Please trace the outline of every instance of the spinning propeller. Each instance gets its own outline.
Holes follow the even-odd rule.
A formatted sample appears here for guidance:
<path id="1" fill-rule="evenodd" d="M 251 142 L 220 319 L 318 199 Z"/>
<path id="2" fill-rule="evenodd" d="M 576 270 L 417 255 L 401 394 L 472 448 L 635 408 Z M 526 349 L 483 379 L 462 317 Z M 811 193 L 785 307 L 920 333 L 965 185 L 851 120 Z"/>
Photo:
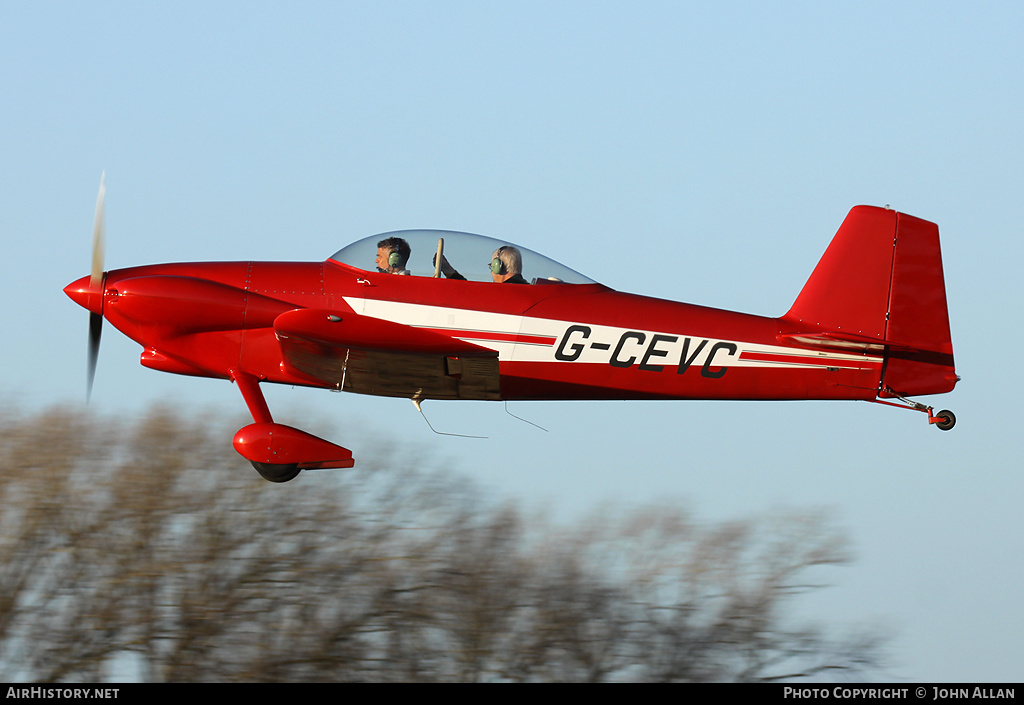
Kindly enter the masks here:
<path id="1" fill-rule="evenodd" d="M 91 291 L 100 293 L 100 304 L 99 311 L 90 311 L 87 383 L 87 401 L 91 395 L 96 369 L 103 320 L 102 309 L 102 287 L 104 275 L 104 267 L 105 227 L 104 223 L 105 177 L 105 172 L 101 177 L 94 218 L 91 274 L 89 282 Z"/>

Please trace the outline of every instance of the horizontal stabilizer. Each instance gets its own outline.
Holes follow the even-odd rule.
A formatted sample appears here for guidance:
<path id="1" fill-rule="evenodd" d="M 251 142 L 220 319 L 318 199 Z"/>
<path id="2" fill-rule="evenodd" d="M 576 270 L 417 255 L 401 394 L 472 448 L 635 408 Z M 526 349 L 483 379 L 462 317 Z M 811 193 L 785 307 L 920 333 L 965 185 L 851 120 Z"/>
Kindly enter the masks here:
<path id="1" fill-rule="evenodd" d="M 914 348 L 899 342 L 833 331 L 815 332 L 784 333 L 777 336 L 780 342 L 807 346 L 817 348 L 835 349 L 856 352 L 880 353 L 887 347 L 891 350 L 910 350 Z"/>

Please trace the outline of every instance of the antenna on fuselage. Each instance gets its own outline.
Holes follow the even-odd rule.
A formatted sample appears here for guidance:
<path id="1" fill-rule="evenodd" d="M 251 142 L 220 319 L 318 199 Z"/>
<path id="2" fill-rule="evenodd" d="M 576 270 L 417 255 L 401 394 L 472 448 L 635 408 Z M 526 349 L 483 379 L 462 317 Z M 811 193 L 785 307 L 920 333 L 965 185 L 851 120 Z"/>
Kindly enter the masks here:
<path id="1" fill-rule="evenodd" d="M 424 419 L 430 429 L 436 434 L 467 438 L 482 439 L 486 439 L 488 437 L 444 432 L 436 431 L 427 418 L 421 407 L 421 401 L 418 395 L 412 398 L 411 401 Z"/>
<path id="2" fill-rule="evenodd" d="M 521 421 L 537 428 L 545 432 L 549 432 L 547 429 L 533 422 L 514 414 L 508 410 L 507 403 L 507 399 L 504 402 L 504 407 L 507 414 Z"/>

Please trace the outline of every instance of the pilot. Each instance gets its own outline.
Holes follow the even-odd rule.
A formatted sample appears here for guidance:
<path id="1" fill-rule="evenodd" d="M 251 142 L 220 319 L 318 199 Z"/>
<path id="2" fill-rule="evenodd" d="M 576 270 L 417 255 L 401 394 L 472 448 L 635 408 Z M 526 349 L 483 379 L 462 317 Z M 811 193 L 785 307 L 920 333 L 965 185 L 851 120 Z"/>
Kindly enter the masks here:
<path id="1" fill-rule="evenodd" d="M 406 265 L 411 254 L 411 249 L 409 245 L 404 239 L 397 237 L 389 237 L 377 243 L 377 254 L 375 264 L 379 272 L 403 275 L 411 274 Z"/>
<path id="2" fill-rule="evenodd" d="M 502 246 L 493 253 L 490 268 L 492 279 L 495 283 L 529 284 L 521 275 L 522 267 L 522 258 L 520 250 L 513 246 Z M 447 278 L 465 280 L 463 276 L 452 267 L 442 254 L 441 271 Z"/>

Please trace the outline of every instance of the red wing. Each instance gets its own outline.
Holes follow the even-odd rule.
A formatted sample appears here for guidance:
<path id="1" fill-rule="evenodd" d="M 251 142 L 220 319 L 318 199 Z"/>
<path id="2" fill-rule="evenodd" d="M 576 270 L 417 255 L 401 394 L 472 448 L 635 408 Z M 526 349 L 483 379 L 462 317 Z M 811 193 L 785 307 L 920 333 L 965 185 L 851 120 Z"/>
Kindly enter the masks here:
<path id="1" fill-rule="evenodd" d="M 426 399 L 500 399 L 497 352 L 431 331 L 351 312 L 316 309 L 298 309 L 279 315 L 273 324 L 286 365 L 294 370 L 335 387 L 358 393 Z"/>

